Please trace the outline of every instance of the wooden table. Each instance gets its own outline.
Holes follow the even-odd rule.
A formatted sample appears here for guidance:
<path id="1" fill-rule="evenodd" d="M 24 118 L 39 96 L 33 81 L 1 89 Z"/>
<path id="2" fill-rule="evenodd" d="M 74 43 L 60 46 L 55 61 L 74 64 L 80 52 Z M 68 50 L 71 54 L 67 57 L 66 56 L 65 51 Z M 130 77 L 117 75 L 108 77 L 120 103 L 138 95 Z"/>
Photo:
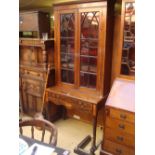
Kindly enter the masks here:
<path id="1" fill-rule="evenodd" d="M 53 146 L 53 147 L 51 145 L 44 143 L 43 143 L 35 139 L 30 138 L 22 135 L 19 135 L 19 138 L 24 139 L 22 140 L 26 141 L 29 146 L 29 147 L 35 143 L 50 147 L 54 148 L 56 149 L 53 151 L 57 153 L 57 155 L 69 155 L 70 153 L 70 151 L 69 151 L 65 149 Z M 67 154 L 66 150 L 67 151 L 69 152 Z M 65 154 L 64 153 L 65 151 Z"/>

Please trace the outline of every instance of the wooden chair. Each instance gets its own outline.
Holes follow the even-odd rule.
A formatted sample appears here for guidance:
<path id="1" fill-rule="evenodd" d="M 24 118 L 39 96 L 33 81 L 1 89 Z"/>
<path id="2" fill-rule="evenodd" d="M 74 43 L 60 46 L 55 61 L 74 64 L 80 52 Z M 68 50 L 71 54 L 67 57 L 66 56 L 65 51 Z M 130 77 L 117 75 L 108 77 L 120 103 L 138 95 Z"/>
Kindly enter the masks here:
<path id="1" fill-rule="evenodd" d="M 36 129 L 39 129 L 41 132 L 41 140 L 39 141 L 46 143 L 45 140 L 45 134 L 48 130 L 50 134 L 49 140 L 49 144 L 56 146 L 57 142 L 57 127 L 56 129 L 55 125 L 48 121 L 44 119 L 33 119 L 31 120 L 23 120 L 19 122 L 19 126 L 20 132 L 21 135 L 25 135 L 23 133 L 23 127 L 29 127 L 27 126 L 31 127 L 29 128 L 31 131 L 30 130 L 31 134 L 32 135 L 30 135 L 32 139 L 37 139 L 33 137 L 36 137 L 34 136 L 35 134 Z"/>

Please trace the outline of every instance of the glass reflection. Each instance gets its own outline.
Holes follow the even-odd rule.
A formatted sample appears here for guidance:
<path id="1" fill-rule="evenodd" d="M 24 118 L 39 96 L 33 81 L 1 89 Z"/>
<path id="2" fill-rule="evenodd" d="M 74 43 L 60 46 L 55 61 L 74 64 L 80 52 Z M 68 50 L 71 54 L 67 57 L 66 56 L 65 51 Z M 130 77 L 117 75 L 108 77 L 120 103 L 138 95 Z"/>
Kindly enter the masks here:
<path id="1" fill-rule="evenodd" d="M 124 28 L 124 36 L 122 54 L 121 70 L 121 74 L 130 75 L 135 75 L 135 3 L 126 3 L 125 6 Z"/>

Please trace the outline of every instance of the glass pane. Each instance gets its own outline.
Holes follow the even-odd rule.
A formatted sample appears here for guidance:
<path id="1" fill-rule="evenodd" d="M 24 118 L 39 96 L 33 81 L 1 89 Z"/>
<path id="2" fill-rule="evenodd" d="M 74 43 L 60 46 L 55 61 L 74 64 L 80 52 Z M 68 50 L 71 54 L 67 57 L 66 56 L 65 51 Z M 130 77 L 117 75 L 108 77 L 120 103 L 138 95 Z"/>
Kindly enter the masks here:
<path id="1" fill-rule="evenodd" d="M 61 61 L 61 78 L 62 82 L 70 83 L 74 83 L 74 49 L 74 32 L 75 28 L 74 21 L 75 23 L 75 18 L 73 13 L 69 13 L 71 14 L 61 14 L 60 18 L 61 22 L 59 23 L 61 23 L 60 30 L 61 28 L 60 43 Z"/>
<path id="2" fill-rule="evenodd" d="M 96 80 L 97 64 L 98 46 L 98 42 L 99 24 L 99 12 L 97 11 L 93 11 L 95 12 L 85 12 L 81 13 L 81 30 L 80 49 L 80 85 L 86 87 L 92 88 L 96 88 Z"/>
<path id="3" fill-rule="evenodd" d="M 68 54 L 68 67 L 71 69 L 75 68 L 74 67 L 74 55 L 70 54 Z"/>
<path id="4" fill-rule="evenodd" d="M 81 66 L 80 70 L 83 71 L 88 72 L 92 72 L 96 73 L 97 67 L 96 69 L 97 65 L 97 59 L 92 57 L 88 57 L 84 56 L 86 57 L 82 56 L 80 60 L 81 60 L 81 64 L 80 62 Z"/>
<path id="5" fill-rule="evenodd" d="M 72 83 L 73 85 L 74 81 L 74 72 L 69 70 L 68 73 L 68 83 Z"/>
<path id="6" fill-rule="evenodd" d="M 73 69 L 74 67 L 74 56 L 71 54 L 61 54 L 61 67 L 64 68 Z"/>
<path id="7" fill-rule="evenodd" d="M 81 86 L 91 88 L 96 88 L 96 75 L 95 74 L 91 74 L 83 73 L 81 71 L 80 76 L 80 82 Z"/>
<path id="8" fill-rule="evenodd" d="M 74 39 L 64 38 L 62 39 L 61 40 L 61 52 L 65 53 L 63 52 L 67 53 L 65 52 L 74 53 Z"/>
<path id="9" fill-rule="evenodd" d="M 73 84 L 74 82 L 74 72 L 72 70 L 68 70 L 62 69 L 61 72 L 61 78 L 63 82 L 69 83 Z"/>
<path id="10" fill-rule="evenodd" d="M 96 73 L 97 69 L 97 59 L 95 58 L 91 58 L 93 57 L 89 58 L 89 71 L 92 72 Z"/>
<path id="11" fill-rule="evenodd" d="M 81 64 L 80 62 L 81 66 L 80 70 L 83 71 L 84 71 L 88 72 L 89 70 L 89 58 L 87 57 L 81 57 L 80 60 Z"/>
<path id="12" fill-rule="evenodd" d="M 68 68 L 68 63 L 67 54 L 61 54 L 61 67 L 64 68 Z"/>
<path id="13" fill-rule="evenodd" d="M 124 37 L 123 44 L 122 57 L 121 70 L 121 74 L 130 75 L 135 75 L 135 3 L 126 3 L 125 7 L 124 30 Z"/>
<path id="14" fill-rule="evenodd" d="M 64 37 L 74 37 L 74 14 L 62 14 L 60 18 L 62 19 L 60 19 L 61 21 L 61 36 Z"/>
<path id="15" fill-rule="evenodd" d="M 81 39 L 81 55 L 84 55 L 97 56 L 98 41 L 94 39 L 95 40 L 91 39 Z"/>
<path id="16" fill-rule="evenodd" d="M 81 38 L 98 38 L 98 34 L 99 22 L 99 12 L 83 12 L 85 13 L 81 13 Z"/>
<path id="17" fill-rule="evenodd" d="M 90 74 L 89 77 L 89 87 L 92 88 L 96 88 L 96 75 L 94 75 Z"/>
<path id="18" fill-rule="evenodd" d="M 61 78 L 63 82 L 67 82 L 68 80 L 67 81 L 68 77 L 67 70 L 61 70 Z"/>

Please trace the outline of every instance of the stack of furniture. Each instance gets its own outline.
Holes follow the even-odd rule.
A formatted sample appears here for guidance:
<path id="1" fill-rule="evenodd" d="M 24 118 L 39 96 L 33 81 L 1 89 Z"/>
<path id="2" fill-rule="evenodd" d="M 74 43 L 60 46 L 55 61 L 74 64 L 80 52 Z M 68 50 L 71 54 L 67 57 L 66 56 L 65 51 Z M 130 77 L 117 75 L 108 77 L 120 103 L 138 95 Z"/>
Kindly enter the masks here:
<path id="1" fill-rule="evenodd" d="M 45 88 L 48 86 L 52 86 L 54 83 L 54 60 L 53 56 L 54 52 L 54 40 L 52 39 L 43 40 L 41 37 L 42 32 L 43 33 L 48 33 L 49 35 L 49 28 L 50 30 L 49 23 L 49 16 L 47 13 L 39 12 L 33 11 L 35 12 L 24 12 L 20 13 L 20 29 L 19 50 L 19 59 L 20 57 L 19 63 L 20 91 L 20 103 L 22 106 L 24 114 L 25 113 L 29 114 L 33 116 L 37 113 L 42 112 L 43 108 L 43 104 Z"/>
<path id="2" fill-rule="evenodd" d="M 119 79 L 117 78 L 114 82 L 111 90 L 105 105 L 105 118 L 104 127 L 103 142 L 101 151 L 101 155 L 111 155 L 109 154 L 116 155 L 133 155 L 135 154 L 134 149 L 135 151 L 135 82 L 132 80 L 123 79 Z"/>

